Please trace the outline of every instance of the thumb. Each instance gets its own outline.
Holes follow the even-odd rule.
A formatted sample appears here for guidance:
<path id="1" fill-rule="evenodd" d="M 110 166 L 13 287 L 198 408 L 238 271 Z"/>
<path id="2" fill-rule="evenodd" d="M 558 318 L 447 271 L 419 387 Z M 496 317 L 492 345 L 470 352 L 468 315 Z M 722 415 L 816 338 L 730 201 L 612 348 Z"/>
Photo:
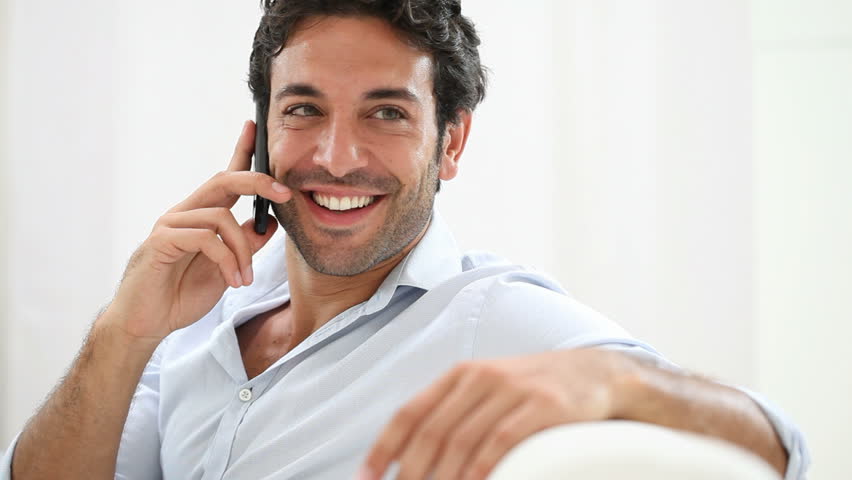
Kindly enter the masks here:
<path id="1" fill-rule="evenodd" d="M 271 239 L 278 227 L 278 223 L 276 218 L 267 214 L 267 230 L 265 234 L 261 235 L 255 232 L 254 228 L 255 224 L 254 218 L 252 218 L 241 225 L 241 227 L 246 234 L 252 249 L 252 256 L 256 253 Z"/>

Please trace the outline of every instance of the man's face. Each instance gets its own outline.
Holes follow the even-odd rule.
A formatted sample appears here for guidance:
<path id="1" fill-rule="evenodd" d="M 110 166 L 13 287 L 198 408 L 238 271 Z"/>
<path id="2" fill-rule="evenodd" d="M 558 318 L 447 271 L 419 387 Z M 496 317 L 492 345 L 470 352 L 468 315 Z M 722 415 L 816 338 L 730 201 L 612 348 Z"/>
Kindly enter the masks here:
<path id="1" fill-rule="evenodd" d="M 267 123 L 271 174 L 296 192 L 291 202 L 272 205 L 276 216 L 309 265 L 318 272 L 342 276 L 357 275 L 403 251 L 425 229 L 430 217 L 438 178 L 453 177 L 438 165 L 443 154 L 435 118 L 435 102 L 432 91 L 432 57 L 404 42 L 389 24 L 379 19 L 363 17 L 344 18 L 324 17 L 303 22 L 271 65 L 271 104 Z"/>

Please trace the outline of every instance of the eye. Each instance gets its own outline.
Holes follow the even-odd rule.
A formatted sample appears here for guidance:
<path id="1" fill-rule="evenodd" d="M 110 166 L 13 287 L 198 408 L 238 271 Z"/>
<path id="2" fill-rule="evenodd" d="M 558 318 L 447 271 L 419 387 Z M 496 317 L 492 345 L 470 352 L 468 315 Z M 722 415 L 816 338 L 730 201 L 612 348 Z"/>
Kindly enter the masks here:
<path id="1" fill-rule="evenodd" d="M 404 119 L 406 117 L 404 115 L 399 109 L 390 107 L 385 107 L 376 111 L 372 116 L 378 119 L 383 120 L 387 120 L 391 121 Z"/>
<path id="2" fill-rule="evenodd" d="M 315 116 L 320 114 L 319 110 L 315 107 L 311 105 L 296 105 L 287 109 L 285 112 L 286 115 L 290 115 L 302 117 Z"/>

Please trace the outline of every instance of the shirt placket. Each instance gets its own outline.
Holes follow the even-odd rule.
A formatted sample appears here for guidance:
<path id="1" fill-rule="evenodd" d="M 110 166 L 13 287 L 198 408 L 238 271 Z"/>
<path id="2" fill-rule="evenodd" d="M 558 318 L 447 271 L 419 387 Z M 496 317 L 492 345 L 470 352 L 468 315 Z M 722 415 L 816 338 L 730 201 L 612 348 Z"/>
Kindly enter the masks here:
<path id="1" fill-rule="evenodd" d="M 237 385 L 232 394 L 232 398 L 223 412 L 219 427 L 214 438 L 207 464 L 205 468 L 204 480 L 223 479 L 230 462 L 231 451 L 241 423 L 251 407 L 262 396 L 273 375 L 266 375 L 274 372 L 268 371 L 263 375 L 244 383 Z"/>
<path id="2" fill-rule="evenodd" d="M 224 478 L 231 461 L 231 452 L 242 422 L 252 406 L 268 389 L 271 383 L 278 381 L 308 355 L 341 333 L 341 330 L 362 316 L 364 307 L 362 303 L 343 312 L 257 377 L 247 380 L 233 324 L 229 322 L 220 326 L 221 331 L 214 333 L 214 341 L 210 352 L 235 381 L 231 399 L 224 410 L 216 433 L 212 441 L 204 470 L 203 480 L 220 480 Z M 235 316 L 241 316 L 240 311 Z"/>
<path id="3" fill-rule="evenodd" d="M 230 399 L 222 412 L 218 428 L 214 436 L 205 462 L 203 480 L 218 480 L 223 478 L 229 465 L 232 450 L 240 425 L 254 402 L 262 396 L 272 379 L 276 368 L 271 368 L 262 374 L 250 380 L 247 377 L 240 352 L 233 321 L 241 315 L 254 315 L 246 312 L 237 312 L 234 318 L 221 324 L 214 332 L 211 345 L 211 353 L 225 371 L 230 375 L 234 382 L 227 387 L 232 389 Z"/>

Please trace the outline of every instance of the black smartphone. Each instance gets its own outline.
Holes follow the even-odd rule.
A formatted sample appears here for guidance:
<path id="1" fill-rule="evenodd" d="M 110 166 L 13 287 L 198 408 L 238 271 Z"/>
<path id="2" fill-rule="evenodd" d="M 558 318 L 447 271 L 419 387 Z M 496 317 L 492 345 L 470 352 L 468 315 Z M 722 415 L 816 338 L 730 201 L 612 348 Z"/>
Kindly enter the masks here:
<path id="1" fill-rule="evenodd" d="M 259 102 L 256 107 L 256 125 L 254 159 L 254 169 L 258 172 L 269 174 L 269 164 L 267 138 L 266 115 L 265 109 Z M 256 194 L 253 205 L 255 222 L 254 227 L 255 232 L 260 235 L 265 235 L 267 230 L 268 214 L 270 204 L 269 200 Z"/>

